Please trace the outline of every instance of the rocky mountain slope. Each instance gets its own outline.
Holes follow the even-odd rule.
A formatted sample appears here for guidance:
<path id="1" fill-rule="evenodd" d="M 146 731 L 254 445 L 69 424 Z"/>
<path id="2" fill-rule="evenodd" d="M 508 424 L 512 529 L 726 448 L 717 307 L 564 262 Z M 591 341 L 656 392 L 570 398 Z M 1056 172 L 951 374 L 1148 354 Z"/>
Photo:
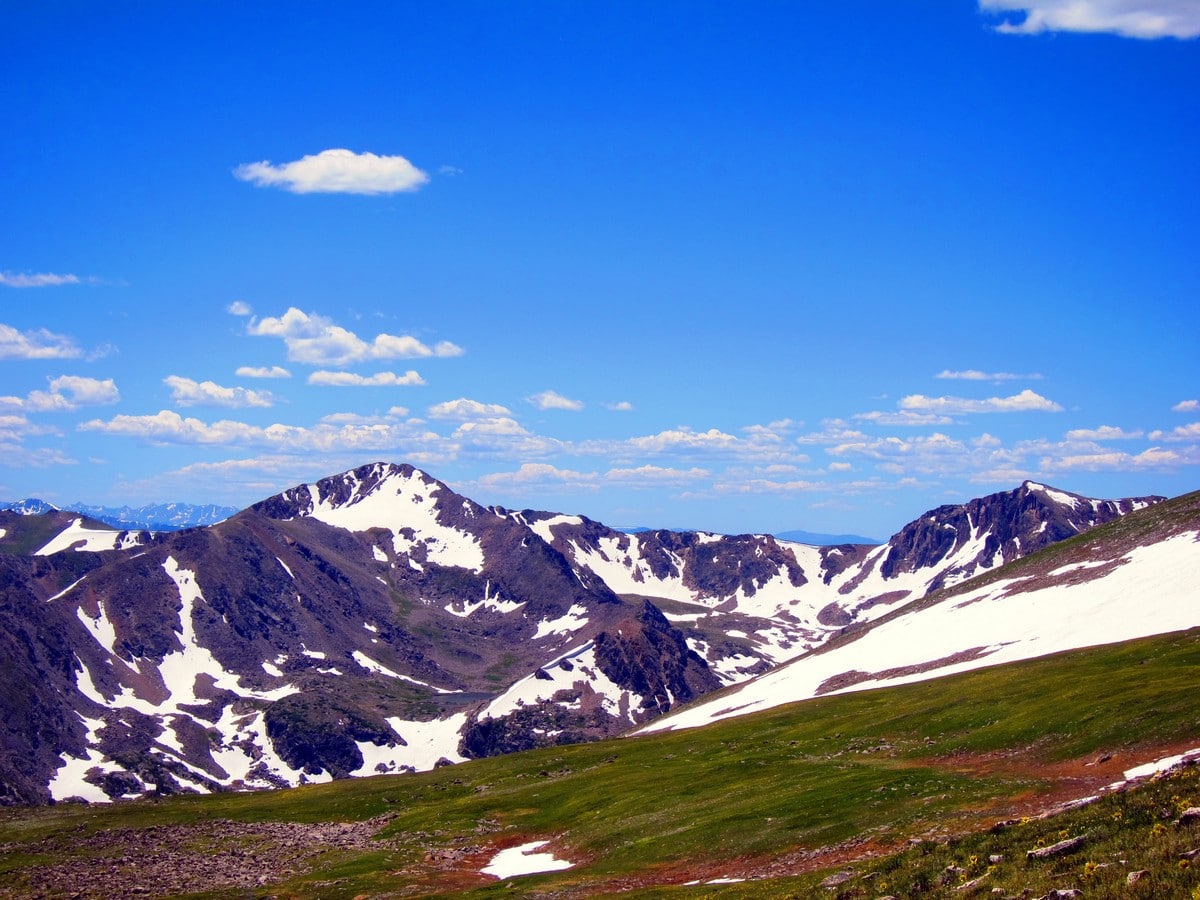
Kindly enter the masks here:
<path id="1" fill-rule="evenodd" d="M 280 786 L 357 774 L 426 768 L 471 757 L 621 733 L 721 687 L 745 680 L 928 594 L 1159 500 L 1092 501 L 1032 483 L 961 506 L 933 509 L 881 546 L 810 547 L 759 535 L 728 536 L 660 531 L 624 534 L 582 517 L 482 507 L 411 466 L 377 463 L 286 491 L 212 526 L 167 535 L 113 531 L 60 511 L 33 517 L 0 512 L 0 635 L 14 664 L 1 694 L 0 799 L 16 802 Z"/>
<path id="2" fill-rule="evenodd" d="M 646 731 L 688 728 L 822 695 L 918 681 L 1077 648 L 1184 630 L 1200 624 L 1200 491 L 1164 503 L 1052 547 L 952 588 L 938 591 L 867 626 L 847 631 L 827 644 L 761 676 L 644 727 Z"/>

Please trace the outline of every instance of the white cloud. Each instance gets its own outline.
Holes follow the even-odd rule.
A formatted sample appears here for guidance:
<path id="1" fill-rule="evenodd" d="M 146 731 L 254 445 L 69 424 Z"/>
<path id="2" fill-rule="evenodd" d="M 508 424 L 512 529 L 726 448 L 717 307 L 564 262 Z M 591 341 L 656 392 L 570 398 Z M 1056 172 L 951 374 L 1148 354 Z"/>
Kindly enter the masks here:
<path id="1" fill-rule="evenodd" d="M 71 337 L 56 334 L 44 329 L 22 332 L 8 325 L 0 324 L 0 359 L 72 359 L 81 357 L 83 353 Z"/>
<path id="2" fill-rule="evenodd" d="M 259 186 L 279 187 L 293 193 L 341 193 L 373 195 L 415 191 L 429 181 L 429 176 L 400 155 L 383 156 L 368 152 L 358 153 L 345 149 L 328 149 L 317 154 L 305 156 L 298 160 L 277 165 L 264 161 L 240 165 L 234 171 L 235 177 Z"/>
<path id="3" fill-rule="evenodd" d="M 33 412 L 62 412 L 73 411 L 82 406 L 111 404 L 119 401 L 120 395 L 113 379 L 100 380 L 88 377 L 63 375 L 49 380 L 49 391 L 32 391 L 27 398 L 12 396 L 0 397 L 0 406 Z"/>
<path id="4" fill-rule="evenodd" d="M 738 439 L 734 436 L 714 428 L 704 432 L 698 432 L 688 428 L 680 428 L 662 431 L 657 434 L 631 438 L 627 440 L 628 445 L 637 450 L 649 452 L 666 452 L 676 450 L 733 450 L 739 445 Z"/>
<path id="5" fill-rule="evenodd" d="M 634 407 L 632 403 L 628 401 L 620 401 L 612 403 L 606 404 L 606 408 L 612 411 L 632 411 Z"/>
<path id="6" fill-rule="evenodd" d="M 473 420 L 464 422 L 455 429 L 454 434 L 455 439 L 473 439 L 488 436 L 527 436 L 531 433 L 512 418 L 503 416 Z"/>
<path id="7" fill-rule="evenodd" d="M 607 482 L 629 487 L 677 486 L 708 478 L 711 473 L 707 470 L 694 467 L 687 470 L 649 465 L 644 465 L 639 467 L 627 468 L 614 468 L 605 473 L 604 477 Z"/>
<path id="8" fill-rule="evenodd" d="M 281 317 L 252 318 L 246 327 L 249 335 L 277 337 L 284 341 L 289 360 L 314 365 L 343 366 L 366 361 L 405 358 L 452 357 L 462 355 L 463 349 L 446 340 L 430 347 L 413 337 L 379 334 L 369 343 L 350 331 L 336 325 L 328 318 L 314 313 L 308 314 L 292 306 Z"/>
<path id="9" fill-rule="evenodd" d="M 833 445 L 858 440 L 865 440 L 867 436 L 864 432 L 849 428 L 847 423 L 840 420 L 829 420 L 822 422 L 822 430 L 797 437 L 794 442 L 802 445 L 811 444 L 822 444 Z"/>
<path id="10" fill-rule="evenodd" d="M 902 410 L 922 410 L 950 415 L 959 414 L 1021 412 L 1032 411 L 1046 411 L 1055 412 L 1062 411 L 1062 406 L 1030 390 L 1026 389 L 1018 394 L 1007 397 L 994 397 L 981 400 L 955 397 L 929 397 L 918 394 L 906 396 L 898 402 Z"/>
<path id="11" fill-rule="evenodd" d="M 953 423 L 953 418 L 937 413 L 920 413 L 909 410 L 902 410 L 893 412 L 883 412 L 877 411 L 853 415 L 856 420 L 867 421 L 876 425 L 911 427 L 927 427 L 933 425 L 945 425 Z"/>
<path id="12" fill-rule="evenodd" d="M 1182 463 L 1190 462 L 1194 464 L 1200 461 L 1194 458 L 1189 460 L 1175 451 L 1158 448 L 1150 448 L 1138 454 L 1132 454 L 1117 452 L 1100 452 L 1070 455 L 1059 457 L 1048 457 L 1041 460 L 1041 468 L 1046 471 L 1061 471 L 1078 470 L 1093 471 L 1116 470 L 1121 471 L 1172 468 Z"/>
<path id="13" fill-rule="evenodd" d="M 346 424 L 325 424 L 309 427 L 274 424 L 264 427 L 228 420 L 209 423 L 195 418 L 185 418 L 169 409 L 153 415 L 118 415 L 107 421 L 96 419 L 80 423 L 78 430 L 138 438 L 159 444 L 267 446 L 293 453 L 307 451 L 352 453 L 370 450 L 394 452 L 416 462 L 438 461 L 445 462 L 456 457 L 458 446 L 452 441 L 408 423 Z"/>
<path id="14" fill-rule="evenodd" d="M 80 284 L 81 280 L 78 276 L 71 274 L 39 273 L 29 274 L 6 272 L 0 272 L 0 285 L 16 288 L 29 288 Z"/>
<path id="15" fill-rule="evenodd" d="M 1172 411 L 1179 412 L 1195 412 L 1200 411 L 1200 400 L 1191 399 L 1182 401 L 1171 407 Z"/>
<path id="16" fill-rule="evenodd" d="M 1184 426 L 1180 426 L 1168 431 L 1157 430 L 1150 433 L 1149 439 L 1153 441 L 1166 441 L 1170 442 L 1200 440 L 1200 421 Z"/>
<path id="17" fill-rule="evenodd" d="M 462 420 L 478 418 L 488 418 L 500 416 L 511 416 L 511 411 L 502 405 L 485 403 L 465 398 L 460 398 L 455 400 L 447 401 L 430 406 L 428 412 L 431 417 L 441 419 L 457 419 Z"/>
<path id="18" fill-rule="evenodd" d="M 261 367 L 241 366 L 234 372 L 238 377 L 268 379 L 291 378 L 291 371 L 279 366 Z"/>
<path id="19" fill-rule="evenodd" d="M 1118 427 L 1105 425 L 1094 429 L 1075 429 L 1067 432 L 1066 437 L 1070 440 L 1093 441 L 1118 440 L 1127 440 L 1140 438 L 1145 435 L 1141 430 L 1133 431 L 1126 431 Z"/>
<path id="20" fill-rule="evenodd" d="M 345 372 L 319 370 L 309 375 L 307 382 L 312 385 L 337 386 L 412 386 L 425 384 L 424 379 L 415 370 L 408 370 L 403 376 L 392 372 L 379 372 L 370 376 L 366 376 Z"/>
<path id="21" fill-rule="evenodd" d="M 549 410 L 554 409 L 572 411 L 581 411 L 584 407 L 584 402 L 568 398 L 553 390 L 546 390 L 527 398 L 527 401 L 542 410 Z"/>
<path id="22" fill-rule="evenodd" d="M 1033 34 L 1048 31 L 1105 32 L 1133 38 L 1153 38 L 1172 37 L 1184 39 L 1200 36 L 1200 5 L 1193 0 L 980 0 L 980 9 L 1004 17 L 996 29 L 1002 33 Z M 1017 19 L 1005 14 L 1014 12 L 1024 16 Z"/>
<path id="23" fill-rule="evenodd" d="M 1040 380 L 1042 375 L 1035 373 L 1025 375 L 1003 372 L 989 373 L 978 370 L 964 370 L 960 371 L 944 370 L 935 376 L 938 379 L 1000 382 L 1014 380 Z"/>
<path id="24" fill-rule="evenodd" d="M 240 300 L 234 300 L 227 307 L 227 312 L 232 315 L 241 317 L 250 316 L 253 312 L 251 306 L 245 302 Z"/>
<path id="25" fill-rule="evenodd" d="M 217 406 L 230 408 L 271 407 L 275 401 L 275 397 L 268 392 L 256 391 L 238 387 L 225 387 L 210 381 L 199 382 L 185 377 L 172 375 L 163 379 L 163 383 L 172 389 L 172 400 L 182 406 Z"/>

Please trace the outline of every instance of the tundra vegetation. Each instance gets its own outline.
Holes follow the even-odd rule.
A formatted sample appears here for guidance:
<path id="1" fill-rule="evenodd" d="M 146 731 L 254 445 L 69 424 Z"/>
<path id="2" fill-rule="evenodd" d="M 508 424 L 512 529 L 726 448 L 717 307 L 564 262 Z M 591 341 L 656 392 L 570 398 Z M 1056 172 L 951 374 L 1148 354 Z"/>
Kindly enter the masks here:
<path id="1" fill-rule="evenodd" d="M 413 774 L 351 779 L 281 791 L 180 796 L 91 806 L 71 803 L 0 811 L 0 896 L 407 897 L 466 896 L 587 896 L 623 891 L 631 896 L 860 897 L 1044 896 L 1075 889 L 1087 897 L 1200 897 L 1200 825 L 1186 811 L 1200 805 L 1200 781 L 1193 766 L 1123 790 L 1105 790 L 1134 766 L 1200 746 L 1200 628 L 1185 632 L 1078 651 L 889 689 L 829 696 L 691 730 L 529 751 Z M 481 872 L 498 850 L 539 840 L 572 869 L 498 880 Z M 1099 795 L 1095 801 L 1063 811 L 1063 803 Z M 1067 840 L 1069 849 L 1033 855 Z"/>

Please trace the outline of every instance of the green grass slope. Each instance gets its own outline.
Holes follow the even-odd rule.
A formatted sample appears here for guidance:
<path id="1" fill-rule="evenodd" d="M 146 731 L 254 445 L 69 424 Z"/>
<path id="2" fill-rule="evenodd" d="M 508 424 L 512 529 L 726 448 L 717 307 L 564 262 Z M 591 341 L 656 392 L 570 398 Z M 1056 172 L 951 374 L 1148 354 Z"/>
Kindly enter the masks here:
<path id="1" fill-rule="evenodd" d="M 896 896 L 940 896 L 979 876 L 1014 892 L 1053 881 L 1053 860 L 1035 872 L 1023 851 L 1063 830 L 1087 829 L 1097 855 L 1068 860 L 1078 869 L 1094 861 L 1092 885 L 1127 877 L 1114 854 L 1139 845 L 1156 825 L 1163 825 L 1171 892 L 1144 896 L 1191 896 L 1196 876 L 1171 855 L 1200 836 L 1181 832 L 1153 801 L 1146 810 L 1119 806 L 1128 793 L 1072 814 L 1102 818 L 1059 827 L 1038 819 L 989 834 L 995 822 L 1036 816 L 1055 803 L 1092 794 L 1132 766 L 1200 743 L 1200 628 L 1188 632 L 1074 652 L 897 688 L 822 698 L 699 729 L 485 759 L 418 775 L 369 778 L 271 793 L 184 797 L 93 807 L 71 805 L 0 811 L 0 896 L 200 895 L 205 896 L 583 896 L 627 890 L 635 895 L 884 896 L 889 882 Z M 498 849 L 534 840 L 550 840 L 547 849 L 577 864 L 573 869 L 500 881 L 478 873 Z M 1169 806 L 1200 802 L 1195 779 L 1173 792 Z M 740 883 L 683 888 L 685 882 L 720 878 L 756 879 Z M 820 887 L 822 880 L 842 869 L 853 874 L 840 886 Z M 943 886 L 944 870 L 952 863 L 965 871 Z M 992 854 L 987 840 L 1016 842 Z"/>

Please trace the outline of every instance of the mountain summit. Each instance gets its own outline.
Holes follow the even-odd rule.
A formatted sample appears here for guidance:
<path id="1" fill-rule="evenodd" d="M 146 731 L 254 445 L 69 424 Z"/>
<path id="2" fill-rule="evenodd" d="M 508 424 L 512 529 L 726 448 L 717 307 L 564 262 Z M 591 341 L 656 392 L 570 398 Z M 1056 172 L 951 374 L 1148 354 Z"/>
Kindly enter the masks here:
<path id="1" fill-rule="evenodd" d="M 378 772 L 423 769 L 476 756 L 613 735 L 648 723 L 720 687 L 760 675 L 929 594 L 1160 499 L 1096 501 L 1035 484 L 924 514 L 884 545 L 815 547 L 762 536 L 658 531 L 627 534 L 581 516 L 480 506 L 417 468 L 380 462 L 289 489 L 215 524 L 167 534 L 102 531 L 62 512 L 0 520 L 0 636 L 13 688 L 0 696 L 6 753 L 0 760 L 0 799 L 19 802 L 279 786 Z"/>

